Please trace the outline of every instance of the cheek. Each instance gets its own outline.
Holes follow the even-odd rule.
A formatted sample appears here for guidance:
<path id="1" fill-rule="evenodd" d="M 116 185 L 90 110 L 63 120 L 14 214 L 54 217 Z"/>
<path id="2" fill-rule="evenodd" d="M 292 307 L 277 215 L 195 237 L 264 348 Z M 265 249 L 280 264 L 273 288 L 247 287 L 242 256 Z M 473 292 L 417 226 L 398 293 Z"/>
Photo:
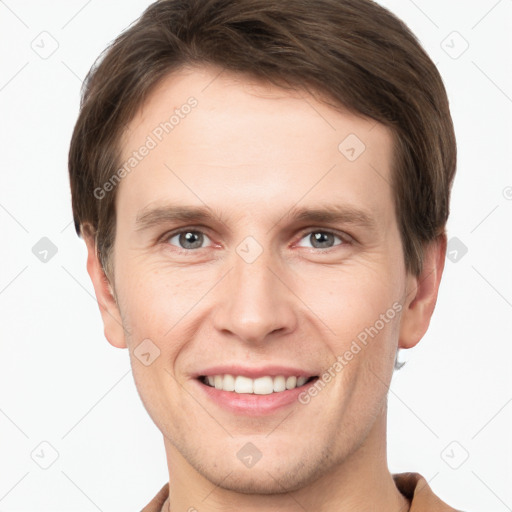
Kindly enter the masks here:
<path id="1" fill-rule="evenodd" d="M 398 338 L 401 304 L 398 302 L 400 279 L 391 272 L 369 272 L 356 275 L 354 271 L 338 277 L 332 284 L 328 293 L 317 291 L 317 295 L 308 297 L 308 304 L 318 304 L 316 313 L 331 331 L 325 338 L 333 362 L 327 371 L 335 375 L 333 393 L 347 400 L 345 407 L 362 416 L 376 414 L 387 389 L 382 382 L 388 382 L 391 376 Z M 335 416 L 340 411 L 332 411 Z"/>
<path id="2" fill-rule="evenodd" d="M 186 270 L 175 269 L 171 271 L 164 272 L 149 268 L 138 268 L 134 266 L 130 269 L 127 268 L 121 280 L 122 286 L 119 292 L 121 309 L 128 328 L 132 331 L 133 335 L 148 337 L 163 341 L 171 336 L 173 330 L 179 328 L 179 323 L 198 302 L 207 289 L 207 282 L 202 284 L 200 280 L 189 277 Z"/>
<path id="3" fill-rule="evenodd" d="M 133 267 L 130 273 L 124 274 L 123 286 L 120 292 L 120 304 L 125 328 L 128 332 L 128 345 L 133 377 L 140 397 L 148 413 L 156 424 L 161 421 L 161 411 L 168 407 L 167 399 L 169 393 L 173 396 L 179 396 L 179 385 L 176 380 L 174 365 L 188 338 L 183 335 L 184 318 L 198 299 L 195 293 L 190 291 L 192 284 L 189 280 L 180 279 L 176 270 L 168 276 L 151 269 L 138 271 Z M 162 392 L 166 388 L 168 392 Z"/>
<path id="4" fill-rule="evenodd" d="M 377 268 L 368 266 L 364 268 L 359 265 L 347 265 L 342 268 L 336 269 L 318 269 L 313 273 L 304 272 L 297 281 L 297 293 L 304 301 L 315 315 L 323 321 L 342 348 L 344 344 L 366 328 L 374 325 L 379 320 L 381 315 L 386 313 L 400 297 L 400 277 L 390 269 L 382 267 Z M 391 315 L 395 316 L 392 309 Z"/>

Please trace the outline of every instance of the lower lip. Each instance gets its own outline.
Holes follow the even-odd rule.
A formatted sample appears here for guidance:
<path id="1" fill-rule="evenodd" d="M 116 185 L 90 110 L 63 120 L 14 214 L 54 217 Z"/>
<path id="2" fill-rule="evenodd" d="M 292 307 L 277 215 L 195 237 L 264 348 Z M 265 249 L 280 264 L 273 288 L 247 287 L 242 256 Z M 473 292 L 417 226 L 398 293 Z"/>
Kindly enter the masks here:
<path id="1" fill-rule="evenodd" d="M 195 379 L 195 381 L 208 398 L 223 408 L 233 413 L 255 416 L 270 414 L 293 403 L 298 403 L 298 398 L 301 393 L 307 390 L 309 386 L 315 382 L 316 378 L 302 386 L 289 390 L 263 395 L 244 393 L 238 393 L 220 390 L 202 383 L 199 379 Z"/>

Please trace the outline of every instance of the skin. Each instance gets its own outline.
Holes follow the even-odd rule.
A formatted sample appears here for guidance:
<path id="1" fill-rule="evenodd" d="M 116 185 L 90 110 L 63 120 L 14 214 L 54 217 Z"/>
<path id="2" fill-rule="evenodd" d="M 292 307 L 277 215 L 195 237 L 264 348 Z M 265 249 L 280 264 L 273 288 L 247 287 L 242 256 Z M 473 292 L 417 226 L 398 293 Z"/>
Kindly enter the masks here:
<path id="1" fill-rule="evenodd" d="M 427 247 L 421 276 L 407 274 L 390 185 L 393 135 L 382 124 L 330 106 L 302 90 L 289 91 L 209 66 L 182 69 L 163 80 L 134 117 L 122 139 L 123 159 L 140 147 L 154 128 L 193 95 L 199 103 L 120 183 L 117 190 L 117 225 L 113 256 L 114 272 L 109 284 L 97 258 L 93 239 L 87 237 L 88 257 L 87 268 L 94 285 L 107 340 L 116 347 L 129 349 L 135 382 L 146 409 L 163 434 L 169 470 L 170 497 L 163 510 L 235 511 L 370 510 L 405 512 L 410 504 L 396 489 L 386 462 L 386 400 L 396 349 L 414 347 L 427 330 L 435 305 L 446 252 L 445 235 Z M 297 402 L 262 417 L 232 414 L 205 397 L 191 375 L 200 368 L 227 363 L 255 366 L 278 364 L 308 369 L 318 376 L 348 350 L 357 335 L 373 324 L 396 303 L 402 308 L 307 406 Z M 346 223 L 296 223 L 289 214 L 294 206 L 321 207 L 330 204 L 348 205 L 370 212 L 376 229 Z M 205 222 L 169 222 L 137 232 L 135 221 L 142 209 L 162 204 L 210 207 L 217 214 Z M 355 134 L 367 147 L 352 163 L 337 148 L 348 134 Z M 176 236 L 163 236 L 178 228 L 195 228 L 205 235 L 200 248 L 192 249 Z M 252 264 L 245 261 L 235 249 L 249 235 L 261 245 L 262 252 Z M 147 367 L 133 353 L 143 339 L 150 339 L 161 352 Z M 263 457 L 249 469 L 236 456 L 247 442 L 254 443 Z M 334 231 L 321 248 L 313 245 L 312 233 Z"/>

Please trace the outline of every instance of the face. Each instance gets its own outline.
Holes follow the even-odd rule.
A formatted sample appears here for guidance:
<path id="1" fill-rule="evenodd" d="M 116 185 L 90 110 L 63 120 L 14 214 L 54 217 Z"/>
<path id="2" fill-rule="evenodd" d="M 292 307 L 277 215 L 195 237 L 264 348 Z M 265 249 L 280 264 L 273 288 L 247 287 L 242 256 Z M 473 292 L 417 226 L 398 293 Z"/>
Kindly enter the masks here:
<path id="1" fill-rule="evenodd" d="M 119 322 L 105 321 L 105 333 L 111 344 L 129 347 L 134 377 L 144 406 L 164 436 L 170 463 L 185 466 L 224 488 L 247 492 L 279 492 L 299 488 L 343 463 L 365 443 L 383 409 L 397 345 L 408 337 L 401 330 L 413 297 L 408 293 L 416 281 L 406 274 L 391 187 L 392 135 L 382 124 L 331 108 L 304 92 L 284 90 L 211 68 L 182 69 L 160 84 L 130 124 L 122 140 L 123 163 L 135 158 L 118 186 L 116 238 L 113 255 L 115 290 L 118 302 L 107 317 L 119 316 Z"/>

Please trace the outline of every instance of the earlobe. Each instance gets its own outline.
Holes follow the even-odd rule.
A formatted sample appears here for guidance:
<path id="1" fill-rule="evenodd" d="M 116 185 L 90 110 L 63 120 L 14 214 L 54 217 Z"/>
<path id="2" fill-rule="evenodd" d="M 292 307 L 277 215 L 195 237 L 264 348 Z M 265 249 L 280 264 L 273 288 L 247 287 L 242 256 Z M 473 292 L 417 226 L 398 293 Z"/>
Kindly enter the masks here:
<path id="1" fill-rule="evenodd" d="M 419 276 L 407 275 L 407 289 L 401 319 L 399 341 L 398 347 L 407 349 L 415 346 L 426 333 L 436 304 L 440 282 L 444 268 L 446 249 L 446 235 L 442 234 L 425 248 L 423 265 L 423 269 Z"/>
<path id="2" fill-rule="evenodd" d="M 93 284 L 97 301 L 104 325 L 104 332 L 105 336 L 111 345 L 118 348 L 127 348 L 124 329 L 118 305 L 114 296 L 114 291 L 105 273 L 97 254 L 95 238 L 90 231 L 84 231 L 83 237 L 86 244 L 88 253 L 87 264 L 87 270 Z"/>

